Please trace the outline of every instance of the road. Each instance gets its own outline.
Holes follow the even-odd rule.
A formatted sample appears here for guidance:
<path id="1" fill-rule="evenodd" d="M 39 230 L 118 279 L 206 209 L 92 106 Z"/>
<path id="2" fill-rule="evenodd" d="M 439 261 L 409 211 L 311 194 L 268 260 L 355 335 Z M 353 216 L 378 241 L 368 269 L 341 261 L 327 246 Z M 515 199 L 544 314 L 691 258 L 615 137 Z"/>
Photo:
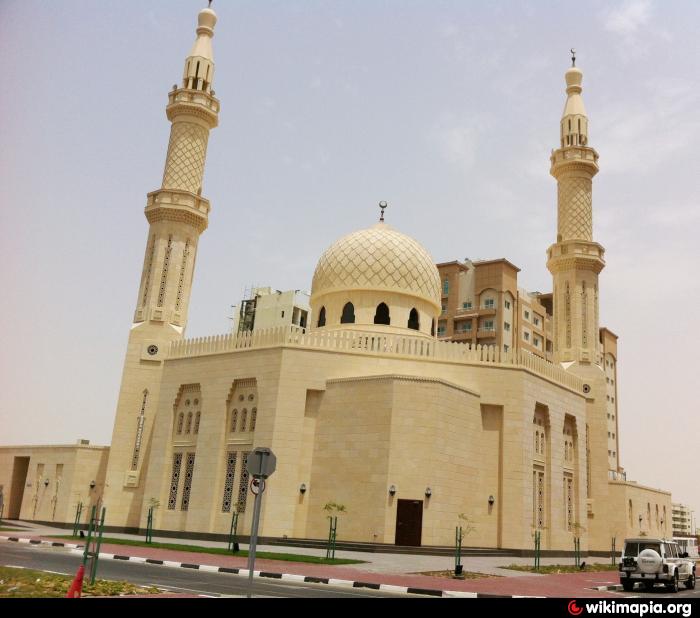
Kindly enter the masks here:
<path id="1" fill-rule="evenodd" d="M 235 575 L 206 572 L 202 571 L 104 559 L 99 562 L 97 575 L 99 579 L 126 581 L 140 585 L 153 585 L 168 591 L 211 596 L 246 596 L 248 578 Z M 83 557 L 64 548 L 48 548 L 44 546 L 24 545 L 0 542 L 0 566 L 17 566 L 69 575 L 73 576 L 81 563 Z M 415 597 L 420 595 L 404 595 L 375 590 L 335 587 L 323 584 L 311 584 L 253 579 L 253 595 L 261 597 L 321 597 L 344 598 L 371 597 Z"/>

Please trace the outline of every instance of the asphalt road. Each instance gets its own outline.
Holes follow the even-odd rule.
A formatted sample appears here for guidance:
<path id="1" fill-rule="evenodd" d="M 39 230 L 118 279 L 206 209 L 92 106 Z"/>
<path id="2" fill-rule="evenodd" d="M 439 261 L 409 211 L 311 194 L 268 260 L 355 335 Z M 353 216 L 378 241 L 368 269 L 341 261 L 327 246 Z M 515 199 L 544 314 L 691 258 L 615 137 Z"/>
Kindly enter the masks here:
<path id="1" fill-rule="evenodd" d="M 694 590 L 689 590 L 685 588 L 683 584 L 680 585 L 678 593 L 673 593 L 666 590 L 664 586 L 659 585 L 655 586 L 653 592 L 647 592 L 641 589 L 637 586 L 633 592 L 618 592 L 617 594 L 630 598 L 660 599 L 669 600 L 676 598 L 681 599 L 686 598 L 694 599 L 700 602 L 700 584 L 699 582 Z"/>
<path id="2" fill-rule="evenodd" d="M 99 562 L 97 575 L 99 579 L 126 581 L 141 585 L 153 585 L 170 591 L 211 596 L 246 596 L 248 578 L 233 575 L 104 559 Z M 74 576 L 83 557 L 64 548 L 51 548 L 2 542 L 0 546 L 0 566 L 18 566 Z M 280 582 L 253 578 L 253 595 L 261 597 L 322 597 L 345 598 L 372 597 L 415 597 L 420 595 L 403 595 L 368 589 L 358 589 L 291 582 Z"/>

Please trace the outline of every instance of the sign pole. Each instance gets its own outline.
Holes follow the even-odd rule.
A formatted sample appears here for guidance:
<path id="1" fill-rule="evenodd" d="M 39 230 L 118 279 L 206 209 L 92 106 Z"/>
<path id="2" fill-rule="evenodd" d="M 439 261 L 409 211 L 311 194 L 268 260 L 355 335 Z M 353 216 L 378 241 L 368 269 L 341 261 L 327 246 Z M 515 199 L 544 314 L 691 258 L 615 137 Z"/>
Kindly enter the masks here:
<path id="1" fill-rule="evenodd" d="M 248 579 L 248 590 L 247 597 L 251 599 L 252 593 L 254 567 L 258 533 L 260 512 L 262 499 L 262 491 L 259 491 L 255 496 L 253 516 L 252 527 L 250 539 L 248 561 L 248 568 L 249 572 Z"/>

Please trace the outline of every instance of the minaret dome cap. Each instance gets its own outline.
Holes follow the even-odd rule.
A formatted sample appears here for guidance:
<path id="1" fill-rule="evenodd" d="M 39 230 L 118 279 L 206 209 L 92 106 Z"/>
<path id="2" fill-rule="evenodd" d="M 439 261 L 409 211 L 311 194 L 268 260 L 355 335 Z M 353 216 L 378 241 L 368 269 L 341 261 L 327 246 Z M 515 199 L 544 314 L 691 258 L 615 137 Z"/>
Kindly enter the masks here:
<path id="1" fill-rule="evenodd" d="M 215 25 L 217 21 L 217 16 L 215 12 L 210 8 L 205 8 L 199 12 L 198 17 L 198 27 L 203 28 L 209 30 L 213 35 L 213 30 Z"/>
<path id="2" fill-rule="evenodd" d="M 567 89 L 573 87 L 577 87 L 580 89 L 582 84 L 583 74 L 581 70 L 577 67 L 572 67 L 567 70 L 565 74 L 565 78 L 567 86 Z"/>

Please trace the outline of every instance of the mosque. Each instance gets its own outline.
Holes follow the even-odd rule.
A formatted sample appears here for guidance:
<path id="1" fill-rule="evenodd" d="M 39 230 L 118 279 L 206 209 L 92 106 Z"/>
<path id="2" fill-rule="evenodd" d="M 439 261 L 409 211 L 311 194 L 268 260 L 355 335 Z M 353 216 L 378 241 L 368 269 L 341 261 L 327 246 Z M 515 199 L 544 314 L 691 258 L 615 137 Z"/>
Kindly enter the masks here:
<path id="1" fill-rule="evenodd" d="M 556 241 L 546 251 L 553 285 L 548 304 L 552 346 L 550 356 L 536 355 L 523 346 L 443 341 L 436 335 L 448 290 L 432 257 L 419 242 L 381 221 L 335 241 L 320 257 L 313 277 L 308 323 L 189 340 L 184 338 L 199 238 L 207 228 L 211 202 L 201 194 L 209 132 L 217 126 L 220 101 L 215 97 L 212 40 L 217 17 L 209 7 L 199 13 L 196 41 L 185 63 L 181 84 L 169 91 L 166 115 L 172 125 L 161 189 L 148 193 L 145 210 L 149 230 L 110 447 L 88 445 L 0 447 L 0 492 L 4 494 L 5 516 L 72 526 L 78 502 L 105 505 L 107 530 L 143 530 L 148 509 L 154 504 L 154 529 L 165 534 L 197 536 L 227 535 L 234 512 L 239 514 L 239 533 L 248 534 L 252 512 L 245 457 L 256 446 L 270 447 L 277 456 L 277 469 L 265 488 L 260 530 L 265 538 L 324 539 L 329 529 L 323 506 L 332 501 L 346 506 L 338 528 L 338 540 L 409 546 L 451 546 L 461 513 L 474 525 L 467 546 L 531 550 L 535 531 L 540 531 L 542 550 L 570 551 L 577 536 L 583 551 L 609 551 L 611 539 L 642 534 L 670 536 L 671 494 L 628 481 L 620 464 L 616 393 L 617 337 L 599 323 L 598 277 L 605 265 L 603 247 L 592 238 L 592 180 L 598 170 L 598 153 L 589 144 L 588 118 L 582 100 L 582 71 L 574 65 L 565 72 L 566 102 L 560 124 L 560 144 L 552 153 L 550 171 L 558 185 Z M 502 329 L 505 318 L 496 305 L 511 303 L 501 292 L 488 297 L 488 282 L 474 289 L 475 316 L 499 315 L 494 328 Z"/>

